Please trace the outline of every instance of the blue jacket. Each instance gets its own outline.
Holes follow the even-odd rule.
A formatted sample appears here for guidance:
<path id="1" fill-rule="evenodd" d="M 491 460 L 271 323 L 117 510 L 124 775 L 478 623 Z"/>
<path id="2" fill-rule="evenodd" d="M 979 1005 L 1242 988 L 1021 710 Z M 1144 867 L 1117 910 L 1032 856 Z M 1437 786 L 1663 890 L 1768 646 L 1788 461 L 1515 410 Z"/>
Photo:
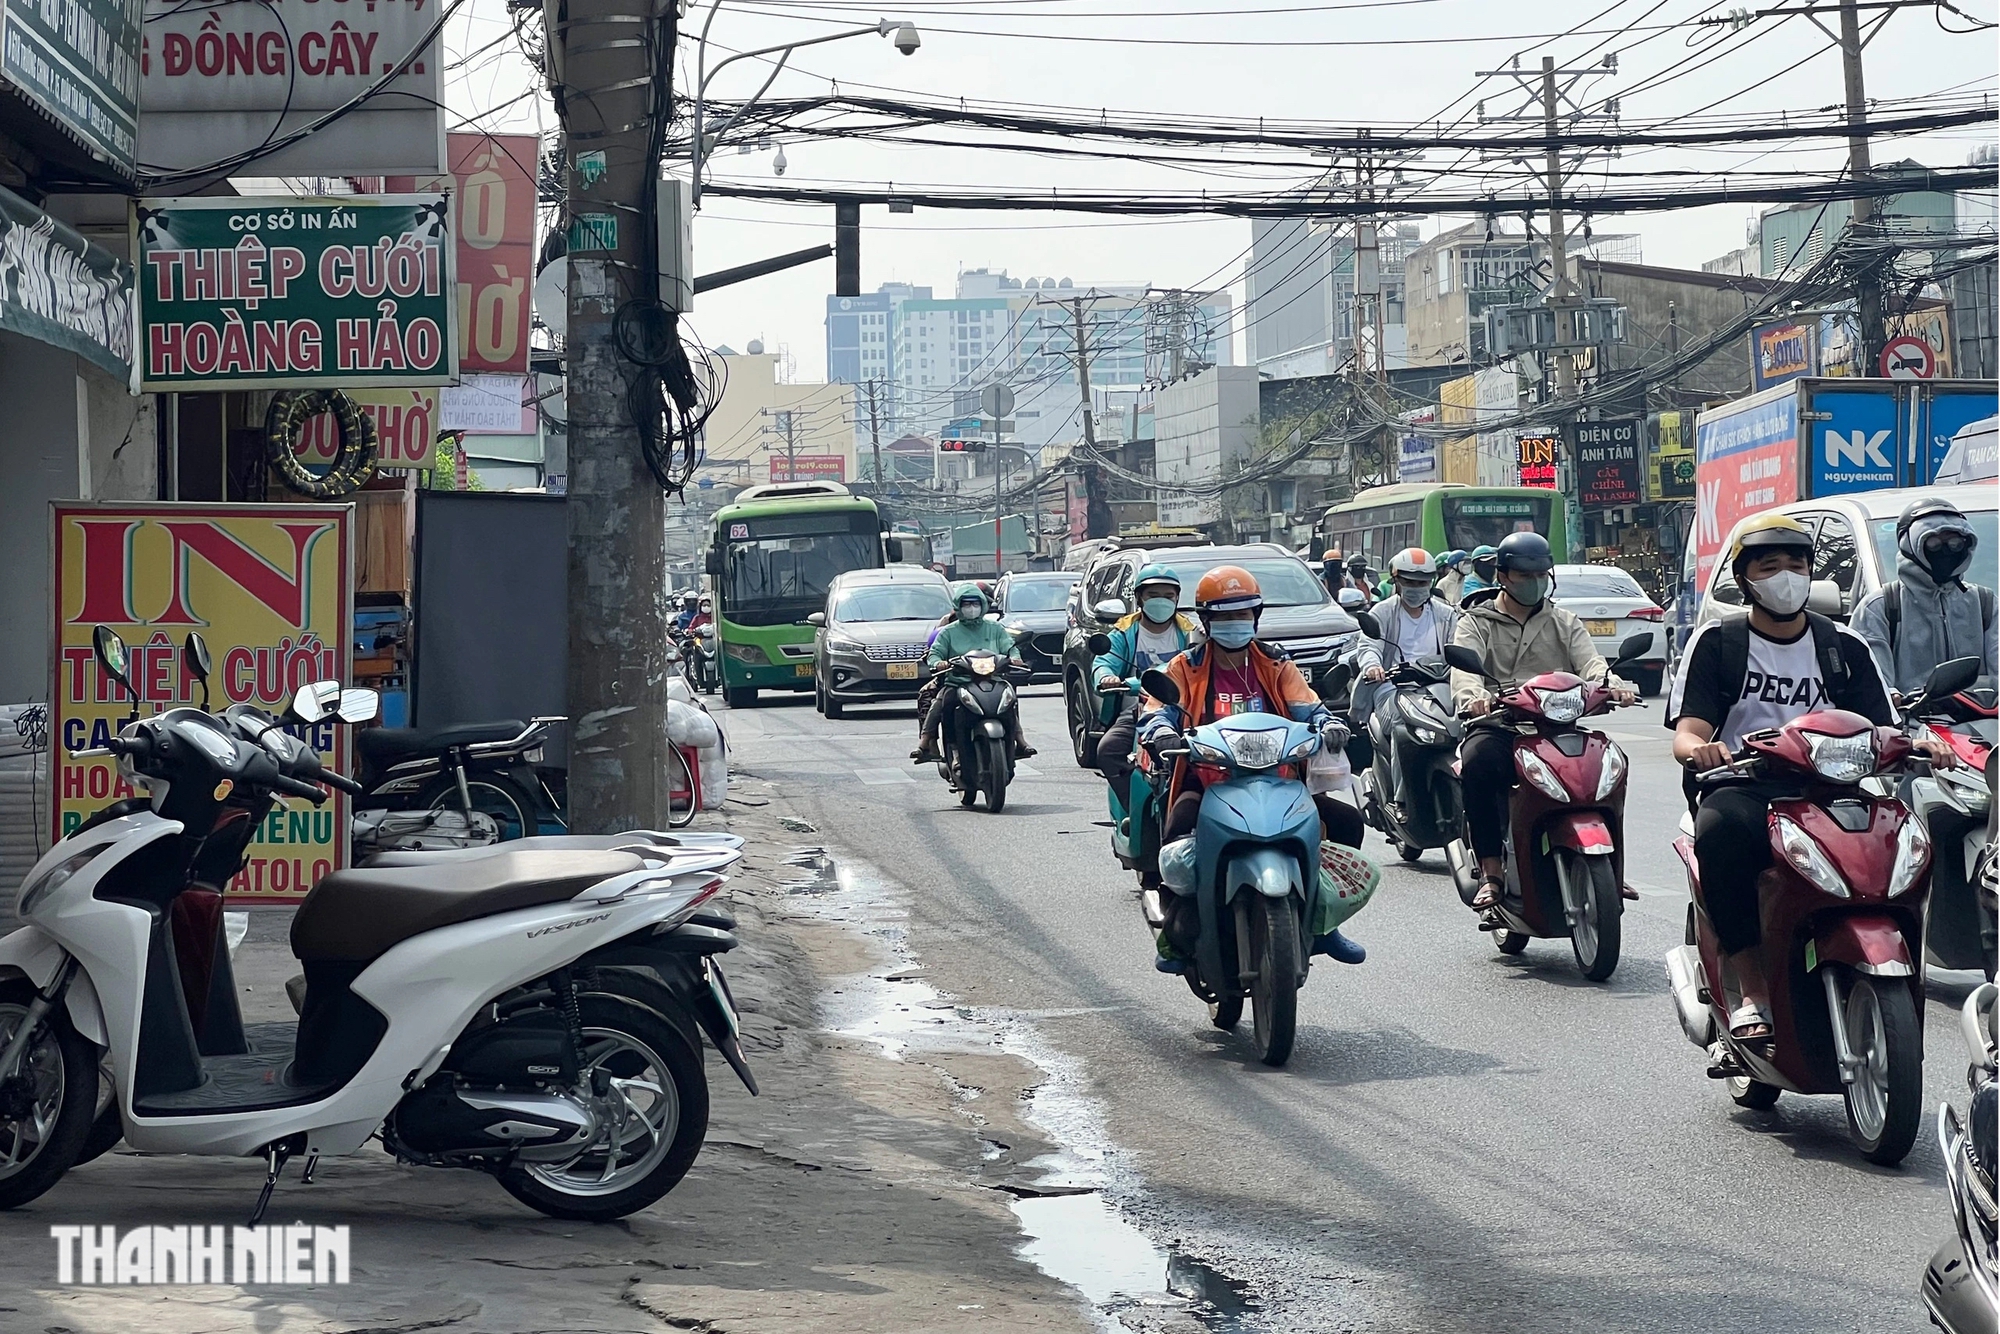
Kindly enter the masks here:
<path id="1" fill-rule="evenodd" d="M 1120 620 L 1109 634 L 1110 648 L 1093 659 L 1091 685 L 1107 676 L 1114 676 L 1122 679 L 1136 676 L 1137 642 L 1141 614 L 1135 611 Z M 1177 652 L 1186 650 L 1197 627 L 1195 620 L 1185 613 L 1177 613 L 1173 624 L 1177 632 Z"/>

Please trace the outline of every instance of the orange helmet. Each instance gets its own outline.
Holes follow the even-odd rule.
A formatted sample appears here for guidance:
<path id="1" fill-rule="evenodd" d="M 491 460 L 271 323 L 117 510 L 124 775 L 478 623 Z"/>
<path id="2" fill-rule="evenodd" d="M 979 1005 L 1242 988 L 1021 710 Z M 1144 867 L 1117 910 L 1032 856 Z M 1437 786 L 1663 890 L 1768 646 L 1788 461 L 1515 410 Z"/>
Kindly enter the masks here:
<path id="1" fill-rule="evenodd" d="M 1195 600 L 1197 609 L 1202 612 L 1224 612 L 1262 609 L 1263 601 L 1257 580 L 1250 572 L 1238 566 L 1225 565 L 1214 568 L 1202 575 L 1196 587 Z"/>

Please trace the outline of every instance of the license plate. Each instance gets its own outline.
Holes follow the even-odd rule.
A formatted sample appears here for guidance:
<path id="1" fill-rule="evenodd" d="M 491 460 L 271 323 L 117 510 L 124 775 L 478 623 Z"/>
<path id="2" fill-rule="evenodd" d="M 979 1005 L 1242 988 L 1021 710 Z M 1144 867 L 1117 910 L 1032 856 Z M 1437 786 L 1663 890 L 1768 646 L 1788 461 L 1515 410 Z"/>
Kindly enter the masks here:
<path id="1" fill-rule="evenodd" d="M 913 680 L 918 678 L 918 664 L 911 662 L 892 662 L 887 665 L 886 672 L 887 678 L 891 680 Z"/>
<path id="2" fill-rule="evenodd" d="M 795 664 L 794 673 L 795 677 L 804 678 L 812 677 L 814 670 L 812 664 L 808 663 Z"/>
<path id="3" fill-rule="evenodd" d="M 1611 637 L 1617 633 L 1617 622 L 1613 620 L 1586 620 L 1585 625 L 1587 633 L 1595 637 Z"/>

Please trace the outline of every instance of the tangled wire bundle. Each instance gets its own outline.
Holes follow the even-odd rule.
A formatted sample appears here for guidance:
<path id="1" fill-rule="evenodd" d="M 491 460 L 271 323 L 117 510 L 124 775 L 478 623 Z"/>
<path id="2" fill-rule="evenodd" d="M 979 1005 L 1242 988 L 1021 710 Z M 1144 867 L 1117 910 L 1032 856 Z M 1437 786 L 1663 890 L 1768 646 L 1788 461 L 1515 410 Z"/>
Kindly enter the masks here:
<path id="1" fill-rule="evenodd" d="M 265 426 L 269 462 L 290 488 L 316 500 L 336 498 L 357 491 L 376 474 L 377 439 L 374 423 L 344 391 L 322 389 L 275 394 L 267 412 Z M 296 453 L 306 423 L 322 413 L 330 413 L 336 425 L 338 444 L 332 464 L 325 472 L 313 472 Z"/>

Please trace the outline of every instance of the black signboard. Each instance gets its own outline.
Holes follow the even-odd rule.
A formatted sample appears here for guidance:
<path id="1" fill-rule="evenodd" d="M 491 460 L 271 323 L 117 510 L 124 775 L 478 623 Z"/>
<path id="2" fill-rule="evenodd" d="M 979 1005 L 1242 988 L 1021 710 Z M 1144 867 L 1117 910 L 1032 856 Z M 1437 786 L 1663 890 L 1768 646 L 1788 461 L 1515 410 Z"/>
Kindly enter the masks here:
<path id="1" fill-rule="evenodd" d="M 1587 509 L 1601 509 L 1637 505 L 1643 501 L 1639 418 L 1575 423 L 1571 428 L 1580 507 Z"/>

